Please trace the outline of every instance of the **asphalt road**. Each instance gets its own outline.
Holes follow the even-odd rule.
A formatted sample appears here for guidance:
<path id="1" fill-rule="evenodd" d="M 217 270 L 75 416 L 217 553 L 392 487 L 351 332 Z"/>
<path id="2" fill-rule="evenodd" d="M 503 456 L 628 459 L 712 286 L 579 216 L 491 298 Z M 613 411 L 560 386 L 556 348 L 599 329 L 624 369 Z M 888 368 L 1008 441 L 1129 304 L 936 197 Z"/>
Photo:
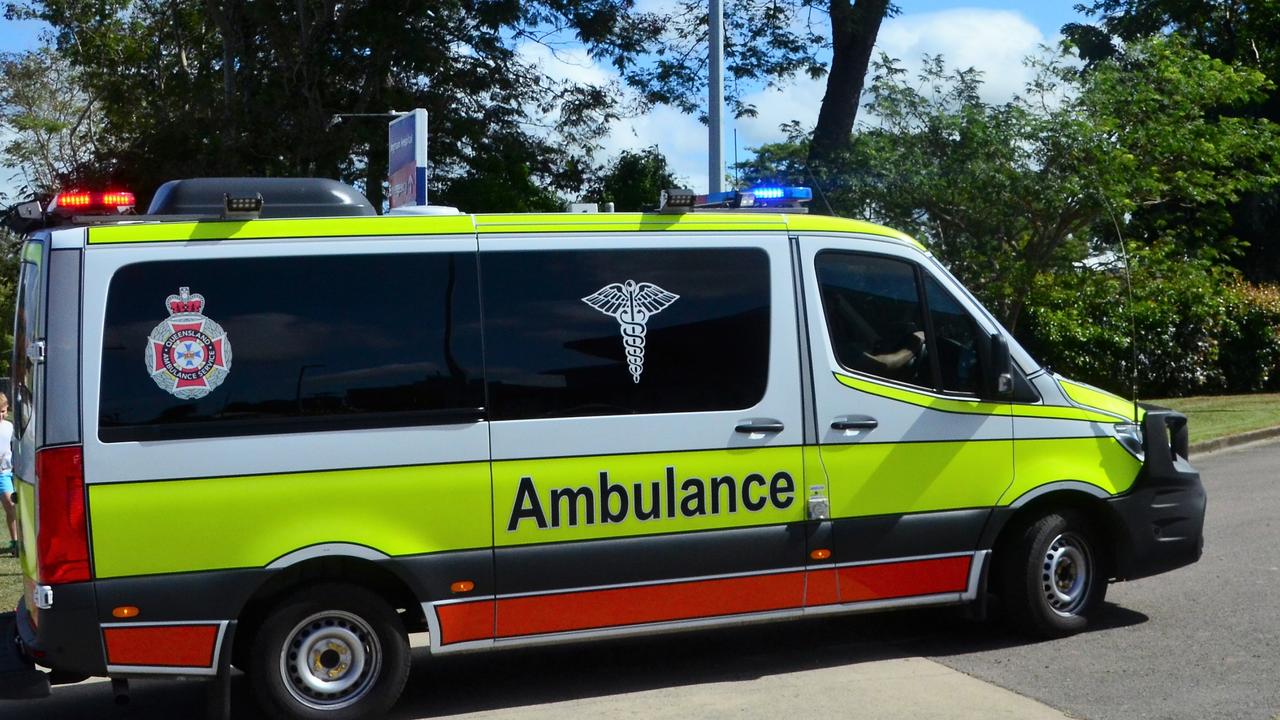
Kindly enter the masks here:
<path id="1" fill-rule="evenodd" d="M 959 620 L 953 610 L 934 610 L 823 619 L 667 636 L 437 658 L 417 649 L 411 684 L 393 717 L 402 720 L 472 714 L 519 718 L 549 717 L 548 704 L 561 703 L 563 716 L 652 717 L 654 706 L 670 717 L 769 716 L 774 713 L 742 711 L 761 702 L 807 715 L 830 715 L 829 707 L 849 707 L 842 717 L 877 716 L 863 703 L 855 679 L 887 659 L 927 658 L 1083 719 L 1272 719 L 1280 714 L 1280 442 L 1223 452 L 1196 461 L 1209 492 L 1206 550 L 1201 563 L 1168 574 L 1110 588 L 1108 612 L 1095 630 L 1064 640 L 1031 644 L 996 627 Z M 202 687 L 196 683 L 136 682 L 131 705 L 113 709 L 108 685 L 100 682 L 55 689 L 54 697 L 34 704 L 0 703 L 0 717 L 10 720 L 33 718 L 199 718 L 205 701 Z M 945 677 L 922 674 L 907 687 L 922 696 L 943 695 L 958 706 L 966 700 Z M 256 718 L 242 677 L 233 686 L 238 718 Z M 626 698 L 647 698 L 646 712 Z"/>

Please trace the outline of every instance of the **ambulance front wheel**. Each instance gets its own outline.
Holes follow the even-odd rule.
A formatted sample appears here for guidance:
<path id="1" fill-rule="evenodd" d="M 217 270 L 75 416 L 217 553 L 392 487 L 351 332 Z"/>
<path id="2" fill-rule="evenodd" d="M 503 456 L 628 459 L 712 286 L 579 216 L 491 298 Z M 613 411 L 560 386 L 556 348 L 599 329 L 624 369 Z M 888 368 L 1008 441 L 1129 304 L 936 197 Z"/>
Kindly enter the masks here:
<path id="1" fill-rule="evenodd" d="M 1082 631 L 1100 608 L 1105 597 L 1108 581 L 1095 532 L 1084 515 L 1072 510 L 1061 510 L 1048 513 L 1015 529 L 1015 535 L 1003 546 L 1004 557 L 998 559 L 1006 610 L 1013 625 L 1022 632 L 1039 637 L 1061 637 Z"/>
<path id="2" fill-rule="evenodd" d="M 404 687 L 410 670 L 410 652 L 405 628 L 393 609 L 377 595 L 349 584 L 327 583 L 305 587 L 284 599 L 264 621 L 251 647 L 250 680 L 259 703 L 267 717 L 285 717 L 312 720 L 321 718 L 339 720 L 380 717 L 393 707 Z"/>

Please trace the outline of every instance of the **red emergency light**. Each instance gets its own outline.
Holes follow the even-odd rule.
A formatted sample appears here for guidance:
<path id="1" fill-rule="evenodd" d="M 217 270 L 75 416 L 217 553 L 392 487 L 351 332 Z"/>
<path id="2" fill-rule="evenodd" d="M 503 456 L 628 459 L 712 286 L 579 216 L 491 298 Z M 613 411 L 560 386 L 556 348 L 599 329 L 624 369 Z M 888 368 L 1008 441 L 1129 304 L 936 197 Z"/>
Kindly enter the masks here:
<path id="1" fill-rule="evenodd" d="M 80 215 L 101 214 L 119 214 L 131 211 L 135 205 L 135 198 L 132 192 L 119 190 L 101 191 L 77 191 L 61 191 L 49 205 L 49 212 L 65 215 L 74 214 Z"/>

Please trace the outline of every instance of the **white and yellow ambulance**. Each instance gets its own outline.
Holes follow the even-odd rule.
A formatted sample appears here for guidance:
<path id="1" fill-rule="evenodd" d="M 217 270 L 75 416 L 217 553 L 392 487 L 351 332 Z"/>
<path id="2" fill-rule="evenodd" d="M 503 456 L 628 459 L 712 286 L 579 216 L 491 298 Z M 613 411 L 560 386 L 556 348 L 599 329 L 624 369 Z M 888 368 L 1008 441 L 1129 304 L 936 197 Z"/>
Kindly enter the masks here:
<path id="1" fill-rule="evenodd" d="M 1049 637 L 1081 630 L 1099 608 L 1109 582 L 1165 572 L 1200 558 L 1205 497 L 1198 473 L 1188 464 L 1186 418 L 1056 376 L 1037 363 L 924 247 L 901 233 L 868 223 L 780 211 L 800 190 L 741 192 L 722 205 L 755 205 L 755 212 L 690 210 L 691 196 L 669 192 L 663 211 L 644 214 L 378 215 L 357 192 L 328 180 L 204 180 L 166 184 L 147 215 L 118 215 L 123 200 L 85 192 L 27 212 L 13 358 L 14 453 L 25 593 L 1 621 L 0 686 L 10 696 L 47 694 L 50 684 L 86 676 L 226 678 L 232 664 L 244 670 L 269 717 L 354 718 L 379 715 L 395 704 L 410 671 L 408 633 L 428 631 L 431 652 L 442 653 L 911 606 L 977 604 L 998 593 L 1014 624 Z"/>

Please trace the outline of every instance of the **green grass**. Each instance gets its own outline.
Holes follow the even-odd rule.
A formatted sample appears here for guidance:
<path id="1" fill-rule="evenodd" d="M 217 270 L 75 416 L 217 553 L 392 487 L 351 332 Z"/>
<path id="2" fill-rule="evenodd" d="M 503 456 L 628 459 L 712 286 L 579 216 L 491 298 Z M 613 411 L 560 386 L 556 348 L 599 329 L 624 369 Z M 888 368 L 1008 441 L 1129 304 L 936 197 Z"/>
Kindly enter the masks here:
<path id="1" fill-rule="evenodd" d="M 20 567 L 17 559 L 5 555 L 0 557 L 0 612 L 11 611 L 16 605 L 22 593 L 22 577 Z M 0 535 L 3 535 L 5 550 L 7 552 L 7 534 L 0 524 Z"/>
<path id="2" fill-rule="evenodd" d="M 1191 442 L 1195 443 L 1259 429 L 1280 426 L 1280 394 L 1256 394 L 1251 395 L 1187 397 L 1150 401 L 1155 404 L 1171 408 L 1187 415 Z"/>

